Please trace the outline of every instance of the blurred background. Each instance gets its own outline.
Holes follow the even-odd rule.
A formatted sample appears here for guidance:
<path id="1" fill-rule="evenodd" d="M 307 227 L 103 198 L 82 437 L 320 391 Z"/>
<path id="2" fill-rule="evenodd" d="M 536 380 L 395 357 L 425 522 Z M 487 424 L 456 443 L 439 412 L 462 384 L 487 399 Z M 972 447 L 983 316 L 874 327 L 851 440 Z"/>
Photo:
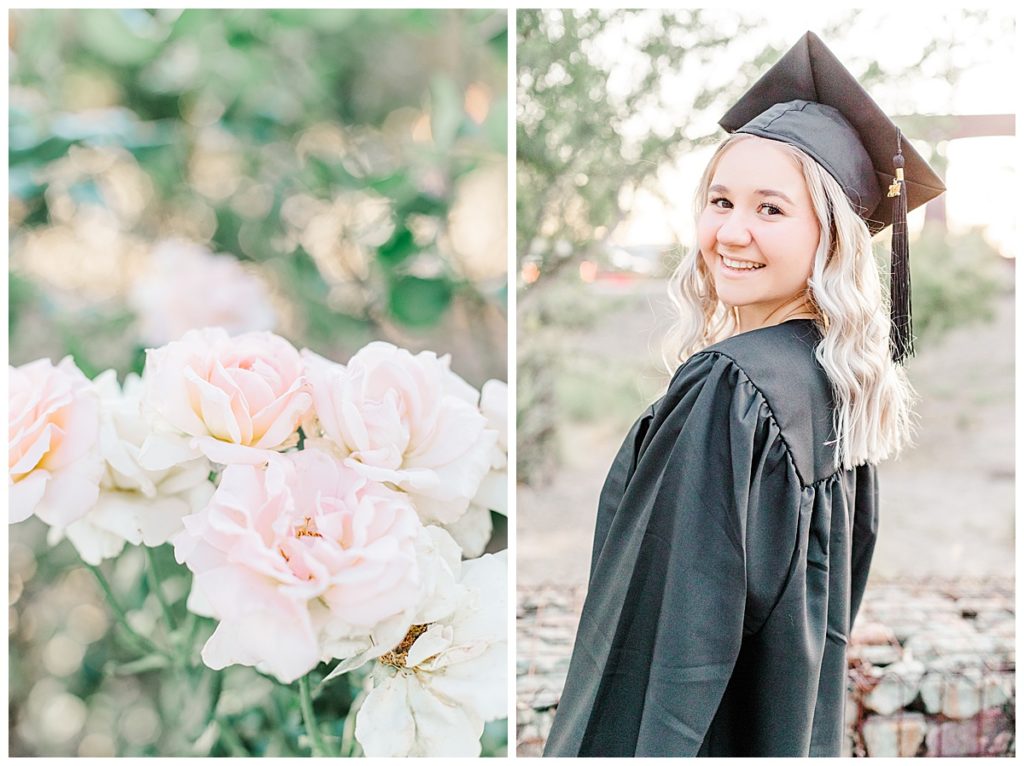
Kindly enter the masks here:
<path id="1" fill-rule="evenodd" d="M 490 10 L 20 10 L 9 16 L 9 363 L 70 355 L 90 378 L 106 368 L 140 372 L 146 348 L 174 340 L 193 326 L 222 325 L 233 332 L 266 329 L 342 363 L 370 339 L 452 355 L 452 368 L 478 388 L 489 378 L 507 379 L 507 14 Z M 238 740 L 186 741 L 168 712 L 182 706 L 182 688 L 155 689 L 151 676 L 119 672 L 110 616 L 101 593 L 68 544 L 47 548 L 44 525 L 33 520 L 10 528 L 10 755 L 102 755 L 289 753 L 301 728 L 296 709 L 282 708 L 273 683 L 242 667 L 223 674 Z M 157 607 L 140 576 L 142 557 L 130 549 L 110 568 L 133 620 L 156 620 Z M 506 722 L 494 722 L 485 733 L 485 754 L 503 754 Z M 326 711 L 344 709 L 352 697 L 346 688 L 317 702 Z M 496 514 L 491 550 L 505 547 L 505 518 Z M 168 546 L 157 551 L 166 573 L 176 569 Z"/>
<path id="2" fill-rule="evenodd" d="M 903 567 L 936 572 L 1013 572 L 1012 320 L 1016 206 L 1012 94 L 1000 86 L 1012 65 L 1013 16 L 989 11 L 936 13 L 924 25 L 909 12 L 826 11 L 793 21 L 727 11 L 523 11 L 519 13 L 517 116 L 518 401 L 519 579 L 560 576 L 584 582 L 596 498 L 612 457 L 633 420 L 661 394 L 676 363 L 664 361 L 661 340 L 674 318 L 665 283 L 693 233 L 692 195 L 699 175 L 724 133 L 715 122 L 747 87 L 808 29 L 813 28 L 903 129 L 947 183 L 948 193 L 910 215 L 914 317 L 919 353 L 906 367 L 922 398 L 918 447 L 881 468 L 885 530 L 875 568 L 892 573 Z M 883 260 L 889 251 L 888 230 L 877 238 L 876 251 Z"/>
<path id="3" fill-rule="evenodd" d="M 545 737 L 546 713 L 557 700 L 587 576 L 598 494 L 613 457 L 633 421 L 662 393 L 677 362 L 666 362 L 661 342 L 674 318 L 665 281 L 693 237 L 693 191 L 714 147 L 725 135 L 716 122 L 741 94 L 810 28 L 820 35 L 945 180 L 947 193 L 910 216 L 914 320 L 918 352 L 906 369 L 920 396 L 917 447 L 879 467 L 881 531 L 872 569 L 872 581 L 943 578 L 954 583 L 996 577 L 1012 594 L 1014 567 L 1013 325 L 1019 182 L 1014 172 L 1016 94 L 1007 75 L 1016 71 L 1013 12 L 990 10 L 849 9 L 807 6 L 798 14 L 729 10 L 520 10 L 517 25 L 517 179 L 518 401 L 517 579 L 520 589 L 520 705 L 538 712 L 533 719 L 520 710 L 520 754 L 532 754 Z M 875 239 L 881 267 L 887 268 L 889 231 Z"/>

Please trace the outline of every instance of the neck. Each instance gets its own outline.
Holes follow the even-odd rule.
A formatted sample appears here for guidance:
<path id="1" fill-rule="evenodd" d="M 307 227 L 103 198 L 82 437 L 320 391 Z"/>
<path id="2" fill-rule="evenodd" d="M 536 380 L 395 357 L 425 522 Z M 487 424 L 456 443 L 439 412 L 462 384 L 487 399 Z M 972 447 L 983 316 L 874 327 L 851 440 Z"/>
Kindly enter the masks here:
<path id="1" fill-rule="evenodd" d="M 757 305 L 738 307 L 734 308 L 737 328 L 736 334 L 779 324 L 791 319 L 814 319 L 816 315 L 805 294 L 801 294 L 773 305 Z"/>

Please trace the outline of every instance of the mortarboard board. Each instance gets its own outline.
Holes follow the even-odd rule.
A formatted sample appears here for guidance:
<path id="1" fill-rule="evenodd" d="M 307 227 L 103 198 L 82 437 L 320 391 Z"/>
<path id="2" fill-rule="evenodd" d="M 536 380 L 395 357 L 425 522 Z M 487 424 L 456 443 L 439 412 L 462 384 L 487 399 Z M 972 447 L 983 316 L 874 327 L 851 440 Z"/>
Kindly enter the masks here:
<path id="1" fill-rule="evenodd" d="M 902 362 L 913 350 L 910 310 L 910 281 L 906 234 L 906 213 L 945 191 L 942 181 L 913 147 L 903 142 L 900 130 L 814 32 L 808 32 L 758 80 L 718 122 L 729 133 L 747 133 L 797 146 L 816 160 L 839 183 L 873 235 L 894 223 L 891 290 L 892 322 L 891 342 L 894 360 Z"/>

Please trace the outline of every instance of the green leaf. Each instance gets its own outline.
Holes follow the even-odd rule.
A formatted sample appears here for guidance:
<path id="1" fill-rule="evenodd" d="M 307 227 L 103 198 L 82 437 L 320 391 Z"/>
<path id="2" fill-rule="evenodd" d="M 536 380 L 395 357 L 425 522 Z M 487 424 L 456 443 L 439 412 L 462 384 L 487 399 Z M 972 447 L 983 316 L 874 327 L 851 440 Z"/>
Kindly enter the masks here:
<path id="1" fill-rule="evenodd" d="M 452 284 L 446 279 L 428 279 L 406 275 L 392 282 L 389 297 L 389 310 L 394 317 L 405 324 L 413 326 L 430 326 L 438 322 L 451 302 L 452 294 Z"/>
<path id="2" fill-rule="evenodd" d="M 23 144 L 20 140 L 17 147 L 11 146 L 9 150 L 9 161 L 11 166 L 29 162 L 38 165 L 46 164 L 65 155 L 71 145 L 70 141 L 54 136 L 41 137 L 34 141 L 26 138 Z"/>
<path id="3" fill-rule="evenodd" d="M 401 219 L 410 214 L 431 215 L 436 216 L 443 215 L 447 210 L 448 202 L 444 199 L 420 192 L 411 198 L 396 204 L 396 213 Z"/>
<path id="4" fill-rule="evenodd" d="M 502 29 L 487 40 L 487 44 L 495 53 L 503 58 L 507 55 L 508 43 L 508 27 Z"/>
<path id="5" fill-rule="evenodd" d="M 368 179 L 366 182 L 369 187 L 378 193 L 393 199 L 400 198 L 407 196 L 413 189 L 406 175 L 400 172 L 374 179 Z"/>
<path id="6" fill-rule="evenodd" d="M 406 226 L 399 226 L 389 241 L 380 247 L 377 252 L 379 258 L 385 266 L 392 267 L 400 263 L 418 250 L 412 234 Z"/>
<path id="7" fill-rule="evenodd" d="M 244 221 L 234 210 L 227 206 L 215 208 L 217 227 L 211 242 L 211 246 L 215 251 L 231 253 L 237 257 L 244 252 L 239 243 L 239 232 Z"/>

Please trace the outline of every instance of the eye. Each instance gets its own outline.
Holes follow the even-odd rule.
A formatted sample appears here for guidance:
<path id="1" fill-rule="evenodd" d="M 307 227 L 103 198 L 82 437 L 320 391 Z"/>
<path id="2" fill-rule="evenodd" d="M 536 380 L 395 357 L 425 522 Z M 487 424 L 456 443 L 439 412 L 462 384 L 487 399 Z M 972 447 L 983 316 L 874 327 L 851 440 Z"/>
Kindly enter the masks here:
<path id="1" fill-rule="evenodd" d="M 770 215 L 784 215 L 784 212 L 778 207 L 769 203 L 762 203 L 759 207 L 759 212 L 764 212 Z"/>
<path id="2" fill-rule="evenodd" d="M 715 197 L 710 200 L 709 205 L 715 207 L 722 209 L 731 209 L 732 203 L 727 199 L 723 197 Z"/>

